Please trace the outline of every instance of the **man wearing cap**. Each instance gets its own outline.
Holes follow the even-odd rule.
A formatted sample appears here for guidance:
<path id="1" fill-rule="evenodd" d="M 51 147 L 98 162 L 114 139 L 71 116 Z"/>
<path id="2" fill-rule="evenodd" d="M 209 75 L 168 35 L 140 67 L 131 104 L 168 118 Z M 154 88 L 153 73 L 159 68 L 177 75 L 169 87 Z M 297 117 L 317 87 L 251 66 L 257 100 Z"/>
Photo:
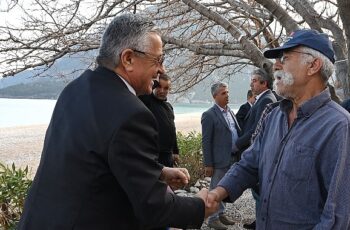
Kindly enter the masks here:
<path id="1" fill-rule="evenodd" d="M 234 201 L 241 195 L 244 190 L 253 186 L 259 181 L 261 204 L 257 212 L 257 229 L 350 229 L 350 192 L 348 188 L 350 181 L 350 115 L 339 105 L 331 100 L 326 84 L 333 71 L 334 53 L 328 37 L 313 30 L 299 30 L 281 47 L 265 51 L 264 56 L 268 58 L 275 58 L 276 62 L 274 66 L 277 93 L 286 98 L 280 104 L 269 113 L 264 121 L 262 129 L 251 146 L 244 153 L 241 160 L 230 169 L 214 190 L 210 191 L 208 201 L 220 201 L 227 197 Z"/>

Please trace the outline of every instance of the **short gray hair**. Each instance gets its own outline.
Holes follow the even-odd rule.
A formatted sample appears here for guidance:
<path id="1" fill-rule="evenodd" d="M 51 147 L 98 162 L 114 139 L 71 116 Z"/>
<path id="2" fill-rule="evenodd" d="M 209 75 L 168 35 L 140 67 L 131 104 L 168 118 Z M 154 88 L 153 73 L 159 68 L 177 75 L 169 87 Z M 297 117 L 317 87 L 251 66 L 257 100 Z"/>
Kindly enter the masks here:
<path id="1" fill-rule="evenodd" d="M 270 89 L 272 89 L 273 80 L 264 69 L 260 68 L 255 70 L 254 70 L 251 75 L 255 75 L 259 76 L 258 78 L 260 82 L 260 83 L 267 82 L 267 87 Z"/>
<path id="2" fill-rule="evenodd" d="M 222 82 L 216 82 L 218 83 L 214 83 L 211 87 L 211 93 L 213 97 L 218 93 L 219 89 L 223 87 L 228 88 L 228 85 L 226 83 Z"/>
<path id="3" fill-rule="evenodd" d="M 146 49 L 151 45 L 147 39 L 150 33 L 154 33 L 159 34 L 159 30 L 156 28 L 154 23 L 149 19 L 138 14 L 125 14 L 120 16 L 115 17 L 108 26 L 103 35 L 99 51 L 99 54 L 96 59 L 98 65 L 111 68 L 115 68 L 119 63 L 120 59 L 120 55 L 124 49 L 130 48 L 142 51 Z"/>
<path id="4" fill-rule="evenodd" d="M 303 59 L 301 60 L 305 63 L 310 62 L 314 59 L 312 58 L 317 58 L 321 59 L 323 64 L 320 70 L 320 73 L 323 81 L 326 83 L 331 75 L 333 74 L 334 70 L 334 65 L 329 59 L 329 58 L 320 52 L 316 50 L 309 48 L 310 47 L 301 46 L 300 52 L 301 51 L 309 54 L 311 55 L 303 54 L 302 55 Z"/>

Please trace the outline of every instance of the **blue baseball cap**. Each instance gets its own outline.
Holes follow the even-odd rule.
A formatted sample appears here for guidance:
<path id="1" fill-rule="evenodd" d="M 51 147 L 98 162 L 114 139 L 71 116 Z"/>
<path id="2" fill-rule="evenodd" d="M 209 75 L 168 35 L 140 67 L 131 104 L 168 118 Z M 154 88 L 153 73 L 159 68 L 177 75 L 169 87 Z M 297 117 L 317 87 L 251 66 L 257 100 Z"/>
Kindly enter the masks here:
<path id="1" fill-rule="evenodd" d="M 288 41 L 287 41 L 280 47 L 264 51 L 264 56 L 267 58 L 281 58 L 284 51 L 298 46 L 305 46 L 318 51 L 326 56 L 333 63 L 335 62 L 334 51 L 331 43 L 327 35 L 323 33 L 319 33 L 318 31 L 309 29 L 302 30 L 298 30 L 292 33 Z"/>

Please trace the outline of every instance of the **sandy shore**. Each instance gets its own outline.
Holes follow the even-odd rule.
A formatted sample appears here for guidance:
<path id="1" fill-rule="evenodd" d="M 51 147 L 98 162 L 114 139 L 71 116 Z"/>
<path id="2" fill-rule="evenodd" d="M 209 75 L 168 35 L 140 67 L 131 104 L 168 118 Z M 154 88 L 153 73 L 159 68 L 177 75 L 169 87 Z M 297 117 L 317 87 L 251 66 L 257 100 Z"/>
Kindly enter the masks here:
<path id="1" fill-rule="evenodd" d="M 179 131 L 183 133 L 188 133 L 192 131 L 199 132 L 201 132 L 201 125 L 200 121 L 201 117 L 201 113 L 191 113 L 187 114 L 182 114 L 176 115 L 175 120 L 176 127 L 177 131 Z"/>
<path id="2" fill-rule="evenodd" d="M 20 167 L 24 167 L 28 165 L 30 169 L 30 174 L 33 176 L 39 163 L 44 140 L 45 134 L 47 127 L 47 123 L 42 125 L 22 126 L 4 128 L 0 128 L 0 162 L 7 164 L 15 163 L 16 166 Z M 201 114 L 194 113 L 192 114 L 183 114 L 177 115 L 175 120 L 176 126 L 178 131 L 185 133 L 192 131 L 200 132 L 201 126 L 200 122 L 200 118 Z"/>

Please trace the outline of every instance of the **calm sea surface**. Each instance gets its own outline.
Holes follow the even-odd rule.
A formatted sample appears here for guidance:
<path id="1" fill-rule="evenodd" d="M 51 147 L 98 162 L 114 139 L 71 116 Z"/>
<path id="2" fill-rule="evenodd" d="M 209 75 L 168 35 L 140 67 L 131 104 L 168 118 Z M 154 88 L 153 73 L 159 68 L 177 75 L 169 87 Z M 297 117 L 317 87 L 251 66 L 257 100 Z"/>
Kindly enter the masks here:
<path id="1" fill-rule="evenodd" d="M 25 125 L 48 124 L 50 120 L 56 101 L 57 100 L 37 99 L 12 99 L 0 98 L 0 127 L 8 127 Z M 187 104 L 175 103 L 174 105 L 173 103 L 175 114 L 180 114 L 201 113 L 208 109 L 213 104 Z M 239 105 L 229 105 L 235 112 L 239 107 Z"/>

